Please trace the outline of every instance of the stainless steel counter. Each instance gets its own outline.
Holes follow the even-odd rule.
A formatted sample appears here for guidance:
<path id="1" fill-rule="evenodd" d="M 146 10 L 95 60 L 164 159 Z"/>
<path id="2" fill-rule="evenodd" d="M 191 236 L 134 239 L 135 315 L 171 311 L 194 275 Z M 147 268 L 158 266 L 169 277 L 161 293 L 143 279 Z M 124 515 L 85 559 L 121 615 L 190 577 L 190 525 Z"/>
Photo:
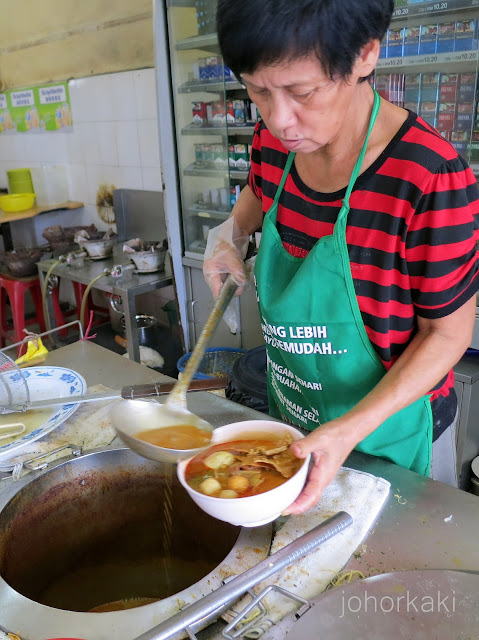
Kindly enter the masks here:
<path id="1" fill-rule="evenodd" d="M 479 529 L 479 497 L 426 478 L 380 459 L 354 451 L 346 462 L 346 466 L 365 471 L 384 478 L 391 483 L 391 493 L 379 519 L 364 543 L 365 547 L 360 556 L 351 558 L 346 568 L 360 570 L 367 576 L 390 571 L 420 569 L 446 569 L 479 571 L 479 548 L 475 536 Z M 82 374 L 90 386 L 100 382 L 114 388 L 129 384 L 168 379 L 154 371 L 90 343 L 80 342 L 50 353 L 46 363 L 68 366 Z M 210 393 L 196 392 L 189 395 L 188 408 L 216 426 L 247 419 L 264 418 L 264 415 Z"/>
<path id="2" fill-rule="evenodd" d="M 140 362 L 139 351 L 138 334 L 136 330 L 136 296 L 171 285 L 173 281 L 168 263 L 164 271 L 147 274 L 134 273 L 130 270 L 120 277 L 108 276 L 103 277 L 95 283 L 94 288 L 122 297 L 129 357 L 136 362 Z M 131 265 L 130 261 L 121 251 L 121 243 L 114 248 L 113 257 L 95 261 L 84 259 L 77 260 L 72 264 L 62 263 L 57 265 L 53 270 L 52 275 L 72 281 L 87 285 L 96 277 L 115 265 Z M 42 287 L 46 273 L 56 260 L 52 259 L 39 262 L 37 265 Z M 47 304 L 50 326 L 54 326 L 53 312 Z"/>
<path id="3" fill-rule="evenodd" d="M 387 479 L 391 484 L 391 493 L 381 514 L 370 532 L 346 566 L 347 570 L 358 569 L 366 576 L 402 570 L 447 569 L 479 572 L 479 547 L 475 539 L 475 533 L 479 528 L 479 497 L 428 479 L 377 458 L 354 452 L 347 460 L 346 465 Z M 46 364 L 67 366 L 74 369 L 84 376 L 89 386 L 99 383 L 116 388 L 129 384 L 168 380 L 165 376 L 89 342 L 79 342 L 49 353 Z M 208 392 L 195 392 L 188 395 L 189 408 L 216 426 L 248 419 L 264 419 L 264 415 Z M 264 636 L 265 640 L 284 639 L 282 628 L 278 627 L 274 634 L 272 629 Z M 210 628 L 201 633 L 201 639 L 216 637 L 216 630 Z"/>

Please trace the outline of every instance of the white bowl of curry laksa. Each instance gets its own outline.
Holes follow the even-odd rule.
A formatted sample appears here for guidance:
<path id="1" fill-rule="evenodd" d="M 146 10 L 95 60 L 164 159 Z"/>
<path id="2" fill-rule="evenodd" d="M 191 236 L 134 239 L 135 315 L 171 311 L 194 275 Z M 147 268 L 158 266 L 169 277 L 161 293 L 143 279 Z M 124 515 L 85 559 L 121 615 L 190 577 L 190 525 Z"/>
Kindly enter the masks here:
<path id="1" fill-rule="evenodd" d="M 289 445 L 304 436 L 298 430 L 286 424 L 268 420 L 253 420 L 235 423 L 214 429 L 211 446 L 193 457 L 178 463 L 177 472 L 179 480 L 194 501 L 203 511 L 216 518 L 238 526 L 251 527 L 260 526 L 276 519 L 297 498 L 305 483 L 310 457 L 303 459 L 296 458 L 289 449 Z"/>

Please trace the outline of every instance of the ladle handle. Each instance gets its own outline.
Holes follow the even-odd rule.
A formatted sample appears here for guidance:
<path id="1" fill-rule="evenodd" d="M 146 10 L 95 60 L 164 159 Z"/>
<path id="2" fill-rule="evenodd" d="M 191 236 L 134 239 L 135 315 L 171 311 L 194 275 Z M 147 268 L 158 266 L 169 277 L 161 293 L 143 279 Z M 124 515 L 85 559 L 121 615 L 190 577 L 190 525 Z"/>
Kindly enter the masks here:
<path id="1" fill-rule="evenodd" d="M 164 395 L 171 392 L 176 382 L 161 382 L 141 385 L 132 385 L 124 386 L 121 390 L 121 395 L 123 399 L 133 399 Z M 190 383 L 188 391 L 215 390 L 227 388 L 228 380 L 227 376 L 222 377 L 194 380 Z"/>
<path id="2" fill-rule="evenodd" d="M 167 400 L 167 404 L 173 407 L 186 408 L 186 391 L 189 387 L 195 373 L 204 354 L 207 345 L 220 320 L 233 297 L 238 287 L 232 276 L 228 275 L 222 287 L 211 312 L 202 330 L 194 349 L 189 358 L 181 377 L 175 385 Z"/>

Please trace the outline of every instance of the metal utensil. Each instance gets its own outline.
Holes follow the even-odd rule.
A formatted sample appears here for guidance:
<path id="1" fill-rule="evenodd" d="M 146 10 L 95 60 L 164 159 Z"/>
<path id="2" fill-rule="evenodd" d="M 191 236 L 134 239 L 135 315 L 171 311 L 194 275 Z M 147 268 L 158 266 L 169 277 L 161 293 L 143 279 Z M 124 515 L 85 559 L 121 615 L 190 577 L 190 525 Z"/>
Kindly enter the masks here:
<path id="1" fill-rule="evenodd" d="M 230 274 L 225 281 L 212 310 L 204 326 L 194 349 L 180 378 L 173 388 L 164 404 L 135 401 L 128 401 L 112 408 L 112 422 L 122 439 L 130 448 L 143 457 L 156 461 L 174 463 L 195 455 L 206 447 L 183 450 L 162 448 L 139 439 L 135 434 L 144 431 L 169 426 L 190 425 L 211 432 L 213 428 L 211 424 L 197 416 L 188 410 L 186 398 L 186 392 L 192 382 L 193 377 L 198 367 L 210 338 L 238 287 Z"/>
<path id="2" fill-rule="evenodd" d="M 176 383 L 174 382 L 158 382 L 156 383 L 137 385 L 128 385 L 119 390 L 114 390 L 103 392 L 64 397 L 48 398 L 36 401 L 31 401 L 26 399 L 20 403 L 10 402 L 4 406 L 0 406 L 0 413 L 5 414 L 15 412 L 24 412 L 24 411 L 68 404 L 81 404 L 91 402 L 116 399 L 120 399 L 131 400 L 141 398 L 147 398 L 156 397 L 168 394 L 172 391 Z M 188 391 L 199 391 L 225 389 L 227 385 L 227 377 L 224 376 L 220 378 L 214 378 L 192 381 Z"/>

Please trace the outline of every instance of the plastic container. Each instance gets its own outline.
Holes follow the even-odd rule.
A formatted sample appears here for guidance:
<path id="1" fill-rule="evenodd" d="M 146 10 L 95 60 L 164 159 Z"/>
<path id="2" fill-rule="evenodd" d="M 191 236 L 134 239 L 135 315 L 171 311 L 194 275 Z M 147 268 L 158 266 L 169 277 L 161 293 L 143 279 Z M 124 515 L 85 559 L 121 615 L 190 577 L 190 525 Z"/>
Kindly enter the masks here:
<path id="1" fill-rule="evenodd" d="M 12 194 L 0 196 L 0 208 L 6 212 L 21 212 L 32 208 L 35 200 L 35 193 L 14 193 Z"/>
<path id="2" fill-rule="evenodd" d="M 45 164 L 40 167 L 35 167 L 31 169 L 31 173 L 38 206 L 53 206 L 61 204 L 69 200 L 69 194 L 66 170 L 65 165 L 47 165 Z"/>
<path id="3" fill-rule="evenodd" d="M 207 349 L 200 363 L 197 371 L 193 378 L 197 380 L 202 379 L 208 379 L 225 376 L 231 372 L 234 362 L 246 352 L 244 349 L 231 348 L 227 347 L 216 347 Z M 183 372 L 192 353 L 187 353 L 177 361 L 177 368 L 180 373 Z"/>
<path id="4" fill-rule="evenodd" d="M 34 191 L 31 173 L 30 169 L 26 168 L 19 169 L 7 170 L 8 190 L 10 194 L 16 194 L 33 193 Z"/>

